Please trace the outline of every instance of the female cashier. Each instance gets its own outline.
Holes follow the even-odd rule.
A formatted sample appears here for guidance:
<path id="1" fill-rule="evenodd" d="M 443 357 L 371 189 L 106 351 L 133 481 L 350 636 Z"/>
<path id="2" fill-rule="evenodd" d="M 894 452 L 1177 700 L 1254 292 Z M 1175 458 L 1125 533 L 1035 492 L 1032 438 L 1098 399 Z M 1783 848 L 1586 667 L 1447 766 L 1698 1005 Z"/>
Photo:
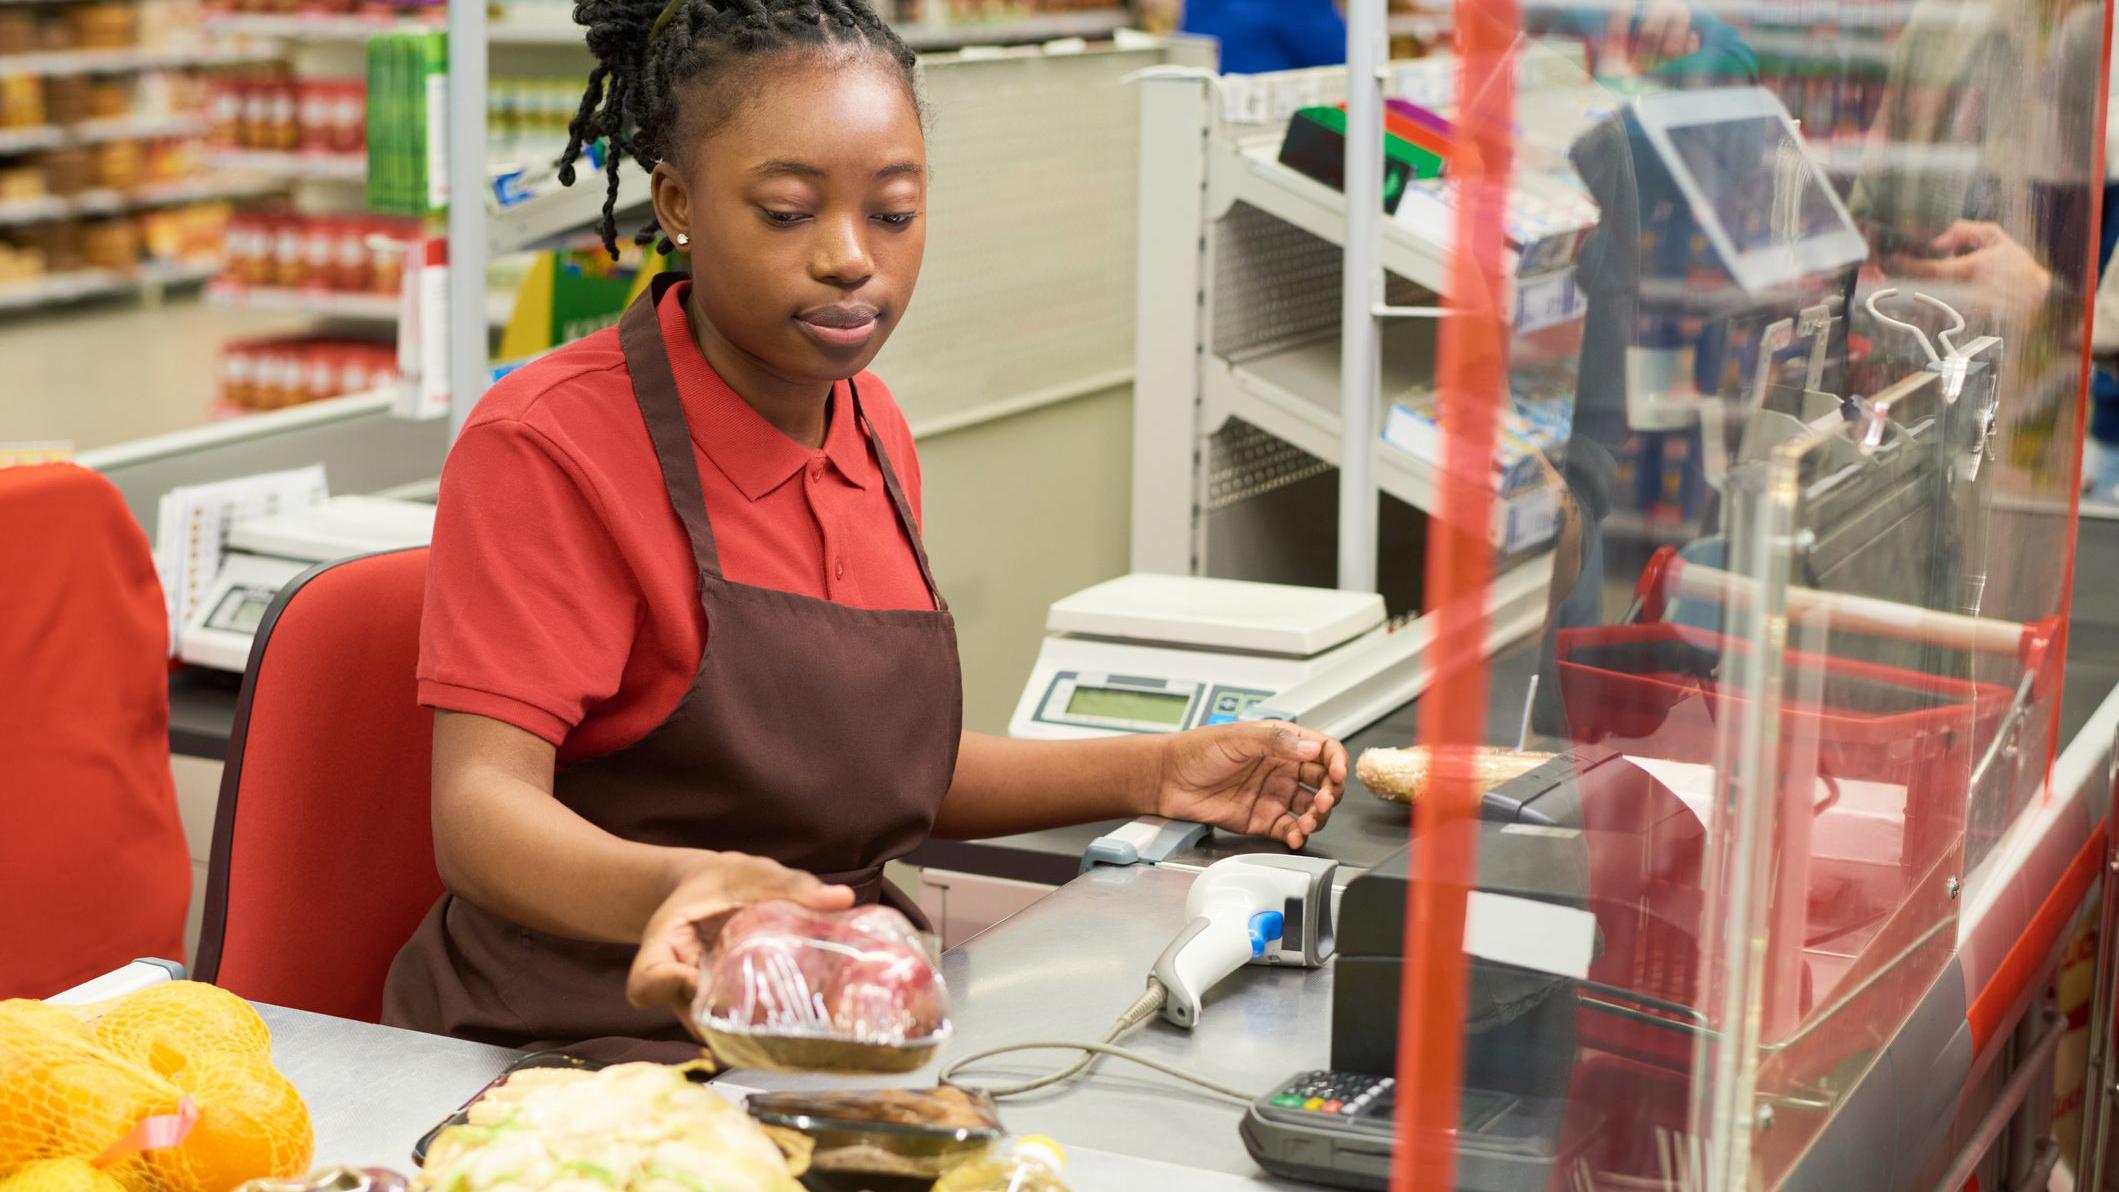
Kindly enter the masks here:
<path id="1" fill-rule="evenodd" d="M 607 1054 L 686 1036 L 671 1008 L 688 1003 L 701 942 L 693 924 L 743 902 L 780 897 L 823 909 L 883 898 L 909 909 L 880 873 L 932 834 L 967 839 L 1154 812 L 1301 845 L 1326 821 L 1346 777 L 1344 747 L 1305 729 L 1263 722 L 1087 742 L 1025 743 L 961 731 L 961 679 L 953 625 L 920 543 L 920 472 L 908 425 L 884 383 L 864 371 L 908 308 L 923 258 L 927 169 L 912 53 L 862 0 L 580 0 L 594 66 L 565 161 L 598 137 L 650 168 L 656 235 L 691 267 L 657 279 L 619 324 L 511 374 L 479 403 L 446 464 L 423 628 L 420 699 L 435 709 L 432 826 L 445 893 L 397 959 L 386 987 L 387 1022 L 513 1046 L 592 1044 Z"/>

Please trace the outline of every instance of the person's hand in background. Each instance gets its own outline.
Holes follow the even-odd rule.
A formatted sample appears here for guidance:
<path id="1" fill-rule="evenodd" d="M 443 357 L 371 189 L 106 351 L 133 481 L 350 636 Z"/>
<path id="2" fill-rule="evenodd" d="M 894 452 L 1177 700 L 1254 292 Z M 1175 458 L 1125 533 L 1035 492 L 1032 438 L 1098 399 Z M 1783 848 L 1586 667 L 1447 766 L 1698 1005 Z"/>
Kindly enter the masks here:
<path id="1" fill-rule="evenodd" d="M 1886 261 L 1886 271 L 1894 277 L 1938 281 L 1962 287 L 1969 306 L 1990 314 L 2011 319 L 2025 317 L 2042 304 L 2052 289 L 2053 275 L 2023 246 L 1993 222 L 1958 220 L 1927 245 L 1933 256 L 1903 255 Z"/>
<path id="2" fill-rule="evenodd" d="M 1621 2 L 1613 3 L 1607 22 L 1600 56 L 1602 72 L 1608 73 L 1613 64 L 1622 60 L 1643 73 L 1661 64 L 1698 52 L 1702 44 L 1701 34 L 1694 26 L 1689 6 L 1672 0 L 1652 0 L 1638 7 Z"/>

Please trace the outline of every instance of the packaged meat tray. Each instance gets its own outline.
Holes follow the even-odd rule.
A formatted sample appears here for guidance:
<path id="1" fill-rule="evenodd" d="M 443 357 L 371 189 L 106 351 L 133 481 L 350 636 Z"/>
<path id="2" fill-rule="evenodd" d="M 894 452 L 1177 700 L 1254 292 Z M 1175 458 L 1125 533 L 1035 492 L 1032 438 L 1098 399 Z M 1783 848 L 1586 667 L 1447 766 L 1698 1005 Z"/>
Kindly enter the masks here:
<path id="1" fill-rule="evenodd" d="M 723 1065 L 779 1071 L 904 1072 L 923 1066 L 950 1034 L 948 998 L 929 943 L 901 913 L 878 905 L 822 914 L 780 901 L 746 907 L 729 916 L 704 959 L 692 1015 L 696 1030 Z"/>

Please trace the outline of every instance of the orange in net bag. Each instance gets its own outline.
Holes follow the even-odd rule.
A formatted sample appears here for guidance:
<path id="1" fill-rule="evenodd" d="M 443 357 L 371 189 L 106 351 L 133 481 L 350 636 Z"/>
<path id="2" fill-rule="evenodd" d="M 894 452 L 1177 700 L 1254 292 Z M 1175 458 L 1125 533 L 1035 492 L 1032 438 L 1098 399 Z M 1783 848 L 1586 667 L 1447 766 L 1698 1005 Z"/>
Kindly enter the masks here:
<path id="1" fill-rule="evenodd" d="M 251 1178 L 295 1176 L 307 1170 L 314 1150 L 309 1114 L 296 1089 L 271 1065 L 269 1032 L 248 1004 L 223 989 L 178 981 L 91 1006 L 64 1009 L 32 1001 L 0 1001 L 0 1192 L 115 1192 L 112 1182 L 125 1192 L 224 1192 Z M 104 1179 L 82 1183 L 81 1164 Z M 63 1168 L 42 1162 L 70 1160 Z"/>

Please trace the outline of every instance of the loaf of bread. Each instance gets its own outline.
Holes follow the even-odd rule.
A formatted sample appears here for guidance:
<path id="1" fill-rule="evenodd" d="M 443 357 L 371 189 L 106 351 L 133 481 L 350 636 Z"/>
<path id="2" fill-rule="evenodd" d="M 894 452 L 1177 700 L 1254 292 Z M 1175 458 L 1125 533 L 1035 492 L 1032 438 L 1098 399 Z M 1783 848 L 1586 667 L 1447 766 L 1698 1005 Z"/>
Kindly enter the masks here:
<path id="1" fill-rule="evenodd" d="M 1434 753 L 1425 745 L 1403 749 L 1383 748 L 1365 750 L 1357 761 L 1356 772 L 1361 782 L 1380 799 L 1408 805 L 1420 798 L 1430 780 Z M 1482 745 L 1473 751 L 1472 766 L 1477 789 L 1482 794 L 1551 760 L 1553 754 Z"/>

